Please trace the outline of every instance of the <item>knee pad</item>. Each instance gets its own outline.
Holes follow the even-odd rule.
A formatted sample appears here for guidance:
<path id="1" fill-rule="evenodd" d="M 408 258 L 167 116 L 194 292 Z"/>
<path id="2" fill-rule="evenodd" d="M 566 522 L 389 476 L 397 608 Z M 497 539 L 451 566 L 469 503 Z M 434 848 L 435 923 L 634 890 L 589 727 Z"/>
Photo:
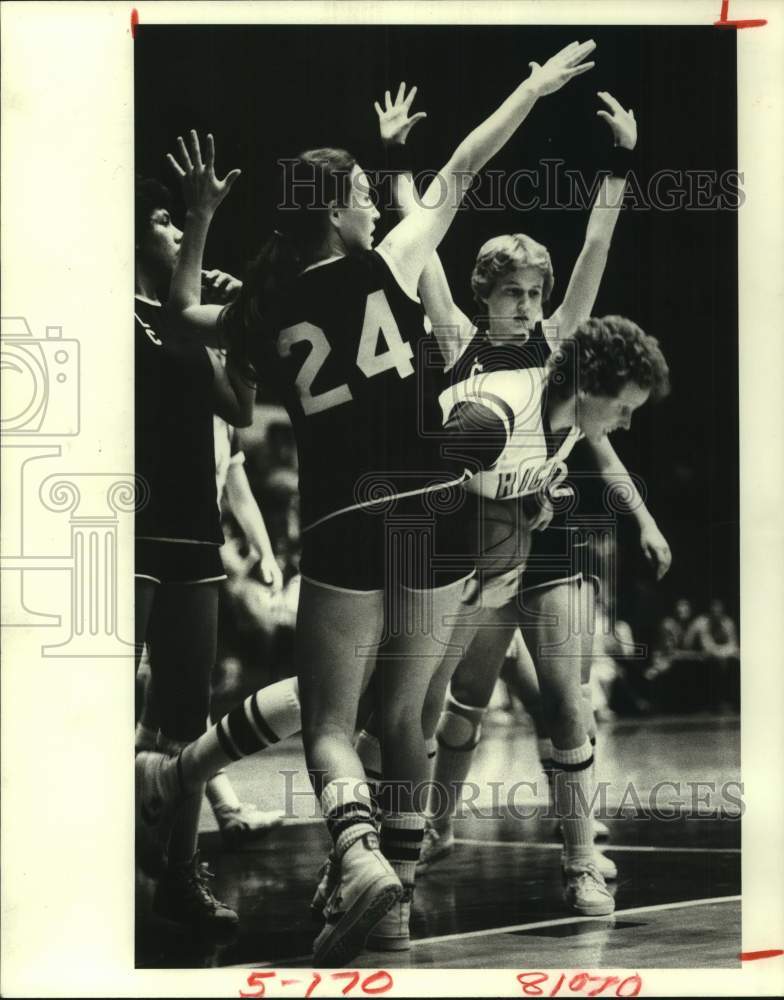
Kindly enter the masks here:
<path id="1" fill-rule="evenodd" d="M 439 745 L 447 749 L 463 751 L 472 751 L 477 745 L 481 737 L 482 722 L 486 709 L 462 704 L 453 698 L 450 691 L 447 695 L 443 711 L 440 718 L 436 735 Z"/>

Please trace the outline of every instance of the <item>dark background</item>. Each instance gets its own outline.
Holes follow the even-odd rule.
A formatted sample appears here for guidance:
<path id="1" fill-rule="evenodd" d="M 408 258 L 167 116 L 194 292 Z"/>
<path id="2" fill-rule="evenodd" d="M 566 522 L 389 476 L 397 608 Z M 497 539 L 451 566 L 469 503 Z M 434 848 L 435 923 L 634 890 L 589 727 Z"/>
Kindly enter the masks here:
<path id="1" fill-rule="evenodd" d="M 639 172 L 644 182 L 656 169 L 736 170 L 736 33 L 700 27 L 589 28 L 296 26 L 196 27 L 139 26 L 136 38 L 136 170 L 177 186 L 163 156 L 189 127 L 216 134 L 219 173 L 239 165 L 244 172 L 214 223 L 205 265 L 239 273 L 271 228 L 277 178 L 276 160 L 320 145 L 345 146 L 367 170 L 380 166 L 373 102 L 403 79 L 420 87 L 414 108 L 430 114 L 411 134 L 418 167 L 440 167 L 458 141 L 502 101 L 528 73 L 528 60 L 544 61 L 571 40 L 595 39 L 597 68 L 538 103 L 516 136 L 488 166 L 494 170 L 534 169 L 542 158 L 561 158 L 591 179 L 610 143 L 608 127 L 595 116 L 598 90 L 608 90 L 635 113 L 640 131 Z M 673 390 L 667 401 L 641 410 L 631 431 L 612 440 L 628 466 L 646 482 L 649 505 L 672 546 L 675 560 L 670 575 L 657 587 L 638 556 L 634 526 L 626 522 L 621 550 L 619 612 L 637 622 L 642 634 L 678 596 L 689 596 L 701 609 L 710 597 L 721 597 L 737 621 L 739 607 L 737 309 L 737 222 L 734 210 L 625 211 L 619 222 L 595 313 L 627 315 L 660 340 L 671 367 Z M 476 251 L 485 239 L 503 232 L 524 231 L 550 248 L 555 272 L 554 306 L 561 300 L 585 232 L 588 212 L 559 210 L 461 212 L 440 249 L 457 303 L 473 316 L 469 279 Z M 381 221 L 377 237 L 392 224 L 392 216 Z M 576 450 L 573 465 L 588 460 Z"/>

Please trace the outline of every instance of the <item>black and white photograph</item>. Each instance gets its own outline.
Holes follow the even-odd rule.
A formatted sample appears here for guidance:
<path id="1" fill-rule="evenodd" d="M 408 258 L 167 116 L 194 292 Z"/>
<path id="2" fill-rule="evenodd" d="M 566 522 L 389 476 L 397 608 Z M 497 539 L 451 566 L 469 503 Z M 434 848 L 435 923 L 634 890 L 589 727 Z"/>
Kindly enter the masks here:
<path id="1" fill-rule="evenodd" d="M 750 155 L 748 68 L 757 45 L 781 53 L 784 9 L 779 2 L 705 3 L 691 22 L 665 5 L 565 4 L 540 1 L 475 9 L 417 4 L 148 4 L 122 10 L 128 71 L 122 104 L 103 95 L 127 135 L 122 176 L 105 198 L 123 219 L 116 233 L 84 202 L 105 248 L 75 227 L 87 257 L 126 261 L 104 290 L 119 318 L 100 347 L 100 370 L 115 373 L 116 408 L 91 406 L 91 341 L 57 314 L 3 295 L 3 378 L 15 401 L 3 407 L 3 465 L 19 478 L 3 531 L 4 622 L 19 637 L 56 624 L 71 631 L 36 640 L 47 674 L 108 669 L 118 698 L 105 765 L 72 779 L 77 809 L 112 818 L 124 980 L 149 995 L 331 996 L 416 995 L 777 995 L 783 980 L 776 830 L 781 827 L 779 677 L 766 703 L 764 673 L 778 670 L 775 593 L 780 593 L 779 458 L 780 255 L 781 192 L 768 186 L 783 152 L 772 146 L 766 173 Z M 50 520 L 67 515 L 71 542 L 55 555 L 52 531 L 25 531 L 32 496 Z M 69 159 L 112 177 L 112 161 L 80 144 Z M 97 434 L 94 470 L 68 449 Z M 123 811 L 95 802 L 109 774 Z M 100 685 L 73 710 L 101 716 Z M 772 80 L 764 112 L 778 117 L 781 79 Z M 83 817 L 77 839 L 107 849 Z M 11 914 L 23 882 L 12 881 L 3 907 Z M 56 582 L 63 592 L 56 612 L 43 598 Z M 90 893 L 75 864 L 70 893 Z M 3 201 L 22 188 L 14 171 Z"/>

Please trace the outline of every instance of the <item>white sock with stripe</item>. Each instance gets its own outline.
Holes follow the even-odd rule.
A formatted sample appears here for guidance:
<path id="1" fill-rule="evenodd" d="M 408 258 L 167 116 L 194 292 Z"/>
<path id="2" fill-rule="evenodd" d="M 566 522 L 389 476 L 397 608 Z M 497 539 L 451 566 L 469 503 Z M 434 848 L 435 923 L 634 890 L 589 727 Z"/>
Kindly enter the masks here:
<path id="1" fill-rule="evenodd" d="M 591 862 L 594 854 L 592 804 L 594 785 L 591 767 L 593 756 L 590 742 L 587 738 L 581 746 L 573 749 L 563 749 L 553 746 L 553 757 L 556 813 L 561 820 L 564 842 L 564 851 L 566 864 Z"/>
<path id="2" fill-rule="evenodd" d="M 207 781 L 227 764 L 265 749 L 298 732 L 301 727 L 300 707 L 297 678 L 288 678 L 257 691 L 215 724 L 203 735 L 184 749 L 180 761 L 181 779 L 186 789 Z"/>

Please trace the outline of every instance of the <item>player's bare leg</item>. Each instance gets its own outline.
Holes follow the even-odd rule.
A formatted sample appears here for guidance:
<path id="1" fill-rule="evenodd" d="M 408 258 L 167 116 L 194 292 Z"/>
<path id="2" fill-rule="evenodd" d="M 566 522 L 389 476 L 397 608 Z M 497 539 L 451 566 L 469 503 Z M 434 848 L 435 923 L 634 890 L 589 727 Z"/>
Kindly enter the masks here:
<path id="1" fill-rule="evenodd" d="M 382 754 L 382 847 L 404 887 L 404 897 L 378 925 L 368 940 L 369 947 L 384 950 L 403 950 L 410 947 L 409 930 L 410 909 L 416 871 L 425 823 L 425 807 L 430 774 L 430 763 L 422 724 L 423 708 L 430 681 L 444 660 L 457 660 L 457 648 L 451 641 L 454 617 L 459 607 L 464 587 L 463 580 L 432 590 L 403 590 L 399 592 L 399 604 L 389 618 L 397 627 L 380 652 L 374 688 Z"/>
<path id="2" fill-rule="evenodd" d="M 313 944 L 315 965 L 341 965 L 351 960 L 362 948 L 368 934 L 402 894 L 401 883 L 381 853 L 369 789 L 361 762 L 352 744 L 360 694 L 374 666 L 376 650 L 382 635 L 384 613 L 383 592 L 341 592 L 303 580 L 300 594 L 296 638 L 304 744 L 309 772 L 333 841 L 333 855 L 337 865 L 335 886 L 324 910 L 325 925 Z"/>
<path id="3" fill-rule="evenodd" d="M 563 863 L 566 880 L 566 898 L 572 908 L 585 915 L 605 915 L 614 911 L 614 901 L 595 862 L 593 841 L 592 808 L 594 788 L 591 766 L 592 749 L 587 730 L 581 683 L 582 660 L 590 656 L 591 638 L 589 631 L 593 613 L 594 592 L 591 584 L 565 583 L 530 591 L 525 594 L 525 608 L 536 616 L 535 622 L 528 619 L 523 627 L 523 635 L 536 665 L 539 681 L 544 719 L 553 743 L 554 793 L 556 810 L 561 819 L 565 848 Z"/>

